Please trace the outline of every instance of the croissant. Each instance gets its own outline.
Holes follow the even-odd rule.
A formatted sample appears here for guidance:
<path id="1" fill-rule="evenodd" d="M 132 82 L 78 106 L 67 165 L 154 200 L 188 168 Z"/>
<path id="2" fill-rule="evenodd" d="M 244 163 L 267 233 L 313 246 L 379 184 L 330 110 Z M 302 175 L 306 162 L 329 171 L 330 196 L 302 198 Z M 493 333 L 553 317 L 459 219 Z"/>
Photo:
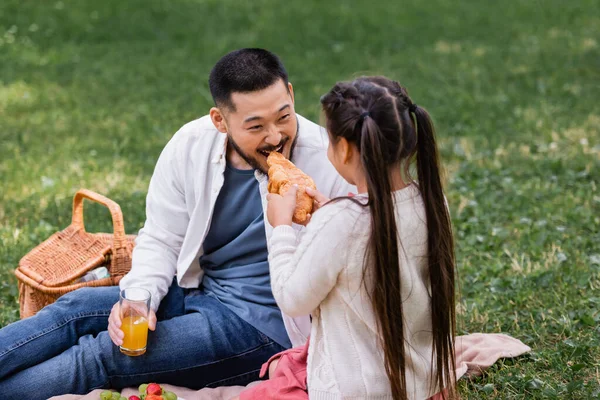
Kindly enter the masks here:
<path id="1" fill-rule="evenodd" d="M 272 151 L 266 160 L 269 167 L 268 174 L 269 179 L 268 188 L 268 192 L 283 195 L 294 185 L 298 185 L 296 208 L 293 215 L 293 223 L 302 224 L 306 223 L 309 214 L 311 214 L 313 209 L 313 200 L 306 192 L 306 186 L 316 190 L 315 184 L 312 178 L 305 174 L 290 161 L 284 157 L 280 152 Z"/>

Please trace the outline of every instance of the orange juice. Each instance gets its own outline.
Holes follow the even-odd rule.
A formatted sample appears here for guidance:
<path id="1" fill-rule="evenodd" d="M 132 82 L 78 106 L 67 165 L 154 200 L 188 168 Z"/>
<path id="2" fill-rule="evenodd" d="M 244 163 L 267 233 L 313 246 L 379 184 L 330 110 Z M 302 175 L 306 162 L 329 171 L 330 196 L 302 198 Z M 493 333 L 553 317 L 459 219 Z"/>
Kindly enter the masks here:
<path id="1" fill-rule="evenodd" d="M 121 331 L 122 330 L 124 334 L 123 344 L 121 346 L 121 351 L 128 355 L 140 355 L 145 353 L 147 341 L 148 329 L 148 320 L 141 316 L 127 316 L 122 319 Z"/>

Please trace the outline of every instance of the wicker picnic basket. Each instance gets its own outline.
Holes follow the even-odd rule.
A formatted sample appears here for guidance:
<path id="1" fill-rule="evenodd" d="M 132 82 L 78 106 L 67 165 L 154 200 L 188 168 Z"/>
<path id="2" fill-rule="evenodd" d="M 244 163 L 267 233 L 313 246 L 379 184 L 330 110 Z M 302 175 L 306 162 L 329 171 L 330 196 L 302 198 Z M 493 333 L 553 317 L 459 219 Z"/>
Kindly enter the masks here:
<path id="1" fill-rule="evenodd" d="M 23 257 L 20 261 L 15 273 L 19 281 L 20 318 L 24 318 L 34 315 L 45 306 L 52 303 L 62 295 L 79 288 L 117 285 L 120 280 L 131 268 L 131 256 L 134 245 L 135 235 L 125 235 L 122 211 L 118 204 L 107 198 L 90 190 L 82 189 L 74 195 L 72 222 L 67 228 L 54 234 Z M 83 203 L 85 198 L 106 206 L 111 213 L 114 233 L 89 233 L 84 230 Z M 72 283 L 89 271 L 104 265 L 110 273 L 110 277 L 81 283 Z"/>

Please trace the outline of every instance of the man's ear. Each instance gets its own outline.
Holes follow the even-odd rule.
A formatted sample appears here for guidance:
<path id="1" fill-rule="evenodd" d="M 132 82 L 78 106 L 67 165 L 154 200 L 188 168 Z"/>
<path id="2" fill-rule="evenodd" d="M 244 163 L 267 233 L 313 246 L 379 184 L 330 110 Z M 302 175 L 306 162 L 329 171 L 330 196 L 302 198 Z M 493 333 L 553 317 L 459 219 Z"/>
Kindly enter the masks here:
<path id="1" fill-rule="evenodd" d="M 292 104 L 294 104 L 295 100 L 294 99 L 294 94 L 293 87 L 291 82 L 288 82 L 288 90 L 290 94 L 292 100 Z"/>
<path id="2" fill-rule="evenodd" d="M 222 112 L 219 108 L 213 106 L 210 110 L 209 114 L 214 125 L 218 130 L 219 132 L 223 133 L 227 133 L 228 131 L 226 121 L 224 116 Z"/>

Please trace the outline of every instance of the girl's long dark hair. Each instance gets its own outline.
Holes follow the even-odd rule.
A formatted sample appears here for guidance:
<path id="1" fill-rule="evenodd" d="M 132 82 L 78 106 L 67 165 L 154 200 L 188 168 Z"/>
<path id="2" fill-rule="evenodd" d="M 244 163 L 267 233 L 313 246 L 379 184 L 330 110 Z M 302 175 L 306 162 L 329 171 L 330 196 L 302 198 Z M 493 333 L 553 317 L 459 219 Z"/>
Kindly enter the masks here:
<path id="1" fill-rule="evenodd" d="M 358 148 L 367 181 L 371 219 L 372 224 L 364 269 L 372 272 L 373 282 L 371 297 L 382 341 L 386 372 L 390 382 L 394 399 L 408 399 L 405 374 L 406 358 L 399 256 L 399 238 L 396 223 L 391 172 L 392 168 L 401 168 L 406 174 L 411 160 L 416 153 L 417 184 L 423 200 L 427 226 L 427 255 L 431 288 L 432 334 L 433 338 L 432 385 L 439 390 L 446 389 L 445 397 L 456 398 L 454 366 L 455 306 L 455 261 L 453 237 L 450 218 L 442 188 L 438 153 L 432 121 L 426 111 L 412 102 L 406 90 L 397 83 L 383 77 L 363 77 L 350 82 L 337 83 L 321 100 L 326 120 L 327 129 L 334 144 L 342 137 Z"/>

